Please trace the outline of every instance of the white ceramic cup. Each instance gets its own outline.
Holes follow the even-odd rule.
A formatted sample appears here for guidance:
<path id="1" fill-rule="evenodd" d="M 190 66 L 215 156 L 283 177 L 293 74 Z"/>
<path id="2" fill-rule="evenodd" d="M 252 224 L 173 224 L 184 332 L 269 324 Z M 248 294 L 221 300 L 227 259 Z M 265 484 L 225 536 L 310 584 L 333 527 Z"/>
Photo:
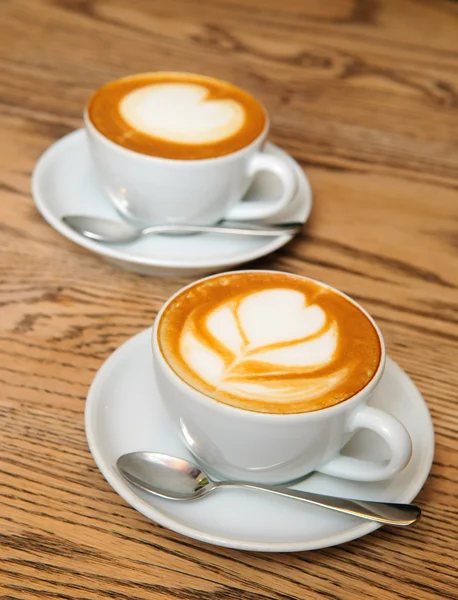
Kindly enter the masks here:
<path id="1" fill-rule="evenodd" d="M 124 217 L 140 226 L 161 223 L 213 224 L 224 218 L 239 220 L 255 220 L 269 218 L 282 211 L 293 198 L 296 190 L 296 176 L 292 166 L 281 157 L 262 152 L 269 128 L 268 118 L 263 132 L 246 147 L 230 154 L 207 159 L 183 160 L 156 157 L 133 151 L 115 143 L 100 133 L 92 123 L 86 110 L 84 116 L 85 128 L 93 161 L 104 189 L 115 206 Z M 256 174 L 263 171 L 270 172 L 281 181 L 281 192 L 276 200 L 241 201 Z"/>
<path id="2" fill-rule="evenodd" d="M 152 342 L 153 362 L 157 384 L 162 401 L 181 438 L 203 468 L 210 474 L 219 478 L 268 483 L 278 483 L 291 481 L 316 470 L 331 476 L 363 481 L 376 481 L 390 478 L 407 466 L 411 456 L 411 439 L 405 427 L 392 415 L 380 409 L 366 405 L 380 381 L 384 370 L 386 353 L 383 338 L 375 322 L 366 311 L 353 300 L 338 290 L 332 289 L 359 308 L 373 324 L 379 336 L 381 348 L 380 364 L 372 380 L 357 394 L 337 405 L 311 412 L 292 414 L 267 414 L 240 409 L 217 401 L 193 388 L 175 374 L 164 358 L 158 344 L 158 330 L 163 311 L 183 290 L 171 297 L 158 314 L 153 330 Z M 384 439 L 389 449 L 390 457 L 388 461 L 372 461 L 340 455 L 340 451 L 358 429 L 370 429 Z"/>

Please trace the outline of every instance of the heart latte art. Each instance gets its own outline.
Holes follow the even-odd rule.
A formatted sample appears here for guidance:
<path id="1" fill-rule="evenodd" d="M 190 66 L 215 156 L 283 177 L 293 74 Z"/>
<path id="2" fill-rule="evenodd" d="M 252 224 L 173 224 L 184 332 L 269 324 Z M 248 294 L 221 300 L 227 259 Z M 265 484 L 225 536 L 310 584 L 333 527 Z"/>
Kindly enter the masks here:
<path id="1" fill-rule="evenodd" d="M 243 106 L 238 102 L 229 98 L 213 100 L 209 98 L 210 92 L 204 85 L 171 82 L 159 84 L 146 85 L 127 94 L 120 104 L 120 112 L 123 118 L 137 131 L 151 136 L 178 143 L 187 144 L 202 144 L 212 142 L 217 142 L 232 136 L 243 126 L 245 119 L 245 112 Z"/>
<path id="2" fill-rule="evenodd" d="M 192 386 L 217 400 L 248 410 L 276 413 L 304 412 L 331 406 L 351 397 L 366 385 L 374 375 L 380 362 L 380 343 L 375 329 L 363 312 L 341 294 L 305 279 L 281 273 L 250 272 L 225 275 L 205 280 L 186 290 L 169 305 L 162 316 L 159 332 L 160 345 L 165 358 L 178 375 Z"/>
<path id="3" fill-rule="evenodd" d="M 266 124 L 266 118 L 262 106 L 246 92 L 226 82 L 207 77 L 183 73 L 148 73 L 120 79 L 105 85 L 94 94 L 89 103 L 87 111 L 92 123 L 102 134 L 115 143 L 140 153 L 166 158 L 189 159 L 211 158 L 231 153 L 248 145 L 262 133 Z"/>

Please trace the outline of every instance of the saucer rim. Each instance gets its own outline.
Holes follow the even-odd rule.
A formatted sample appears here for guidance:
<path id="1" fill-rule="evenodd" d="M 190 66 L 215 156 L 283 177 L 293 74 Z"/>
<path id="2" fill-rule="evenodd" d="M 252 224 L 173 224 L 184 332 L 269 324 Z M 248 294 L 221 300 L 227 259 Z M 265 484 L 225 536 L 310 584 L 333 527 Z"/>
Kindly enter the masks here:
<path id="1" fill-rule="evenodd" d="M 249 262 L 271 254 L 290 242 L 296 236 L 292 235 L 283 235 L 276 238 L 266 238 L 265 244 L 251 251 L 231 257 L 227 257 L 216 260 L 207 260 L 193 261 L 158 259 L 150 257 L 132 256 L 103 243 L 88 239 L 74 231 L 60 220 L 48 206 L 45 197 L 40 190 L 40 183 L 45 172 L 53 169 L 52 164 L 63 147 L 81 143 L 87 144 L 85 128 L 79 128 L 57 140 L 44 151 L 37 161 L 32 172 L 31 183 L 32 196 L 38 210 L 47 223 L 60 234 L 78 245 L 105 258 L 133 265 L 170 269 L 217 269 Z M 292 162 L 297 175 L 301 179 L 304 186 L 304 198 L 301 202 L 304 215 L 297 219 L 304 224 L 308 221 L 313 205 L 312 190 L 307 176 L 295 159 L 284 150 L 272 142 L 266 142 L 265 148 L 277 150 L 287 156 Z"/>
<path id="2" fill-rule="evenodd" d="M 123 342 L 114 352 L 110 354 L 97 371 L 88 391 L 85 410 L 85 429 L 89 449 L 102 475 L 117 494 L 132 507 L 150 520 L 177 533 L 196 540 L 223 547 L 243 550 L 263 552 L 293 552 L 315 550 L 348 542 L 364 536 L 380 528 L 381 524 L 362 521 L 360 525 L 352 526 L 341 533 L 305 542 L 255 542 L 216 535 L 184 524 L 164 514 L 156 507 L 146 502 L 136 494 L 134 488 L 124 481 L 115 468 L 105 459 L 97 441 L 94 424 L 97 401 L 101 396 L 98 390 L 103 388 L 107 370 L 120 359 L 126 351 L 135 351 L 135 346 L 141 346 L 144 337 L 151 337 L 153 327 L 148 327 Z M 434 457 L 435 444 L 433 423 L 427 404 L 414 382 L 394 360 L 387 356 L 387 364 L 402 378 L 415 395 L 417 401 L 421 402 L 428 440 L 424 440 L 426 456 L 410 484 L 402 489 L 402 493 L 390 502 L 411 502 L 422 488 L 430 472 Z"/>

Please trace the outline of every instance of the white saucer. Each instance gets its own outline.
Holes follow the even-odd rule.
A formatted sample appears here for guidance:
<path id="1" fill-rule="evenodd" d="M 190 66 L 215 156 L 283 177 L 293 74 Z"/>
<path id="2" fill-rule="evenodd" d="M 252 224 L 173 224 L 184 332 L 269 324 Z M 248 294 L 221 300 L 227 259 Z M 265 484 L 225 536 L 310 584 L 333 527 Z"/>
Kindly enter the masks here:
<path id="1" fill-rule="evenodd" d="M 155 497 L 132 487 L 121 477 L 115 466 L 117 458 L 124 453 L 140 450 L 149 450 L 190 458 L 189 453 L 174 434 L 160 401 L 153 376 L 150 344 L 151 328 L 130 339 L 111 355 L 99 370 L 89 390 L 86 407 L 86 433 L 90 449 L 99 468 L 114 490 L 128 503 L 150 519 L 183 535 L 214 544 L 238 549 L 262 551 L 303 551 L 335 545 L 363 536 L 379 528 L 377 524 L 317 507 L 251 490 L 227 489 L 195 502 L 176 502 Z M 387 410 L 400 419 L 408 429 L 413 441 L 413 456 L 407 468 L 391 480 L 377 483 L 360 483 L 333 478 L 315 473 L 294 487 L 332 495 L 392 502 L 411 502 L 423 486 L 431 467 L 434 449 L 434 434 L 430 416 L 423 398 L 410 379 L 392 360 L 388 359 L 385 374 L 371 403 Z M 385 448 L 377 435 L 364 431 L 357 434 L 350 444 L 348 453 L 367 458 L 383 457 Z"/>
<path id="2" fill-rule="evenodd" d="M 76 243 L 98 254 L 121 267 L 148 275 L 197 276 L 231 268 L 235 266 L 264 256 L 278 249 L 291 240 L 292 236 L 286 235 L 275 238 L 262 238 L 208 234 L 187 237 L 165 236 L 148 236 L 132 243 L 120 245 L 106 245 L 86 238 L 75 232 L 61 221 L 62 216 L 70 214 L 84 214 L 121 219 L 102 189 L 90 157 L 84 130 L 77 130 L 56 142 L 44 153 L 35 166 L 32 178 L 32 192 L 37 208 L 48 223 L 61 234 Z M 296 170 L 298 179 L 298 191 L 286 210 L 269 221 L 307 221 L 312 205 L 310 185 L 304 172 L 294 160 L 272 143 L 267 143 L 266 152 L 286 157 Z M 278 196 L 278 182 L 271 174 L 260 174 L 248 193 L 249 200 Z"/>

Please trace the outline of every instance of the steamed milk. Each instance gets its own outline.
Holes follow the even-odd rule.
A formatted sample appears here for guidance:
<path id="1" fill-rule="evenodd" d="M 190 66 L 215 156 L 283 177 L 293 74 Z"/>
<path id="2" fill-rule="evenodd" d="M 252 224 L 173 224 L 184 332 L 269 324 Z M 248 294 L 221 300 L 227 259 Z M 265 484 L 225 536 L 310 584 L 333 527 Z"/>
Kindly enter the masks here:
<path id="1" fill-rule="evenodd" d="M 250 95 L 233 85 L 213 78 L 183 73 L 150 73 L 124 78 L 105 85 L 94 94 L 88 105 L 88 114 L 95 127 L 110 140 L 126 148 L 142 153 L 166 158 L 189 159 L 209 158 L 229 154 L 242 148 L 254 141 L 265 129 L 266 117 L 262 106 Z"/>
<path id="2" fill-rule="evenodd" d="M 352 303 L 342 295 L 312 281 L 282 273 L 244 272 L 218 276 L 200 282 L 182 292 L 166 309 L 159 325 L 159 343 L 164 357 L 170 366 L 185 382 L 218 401 L 247 410 L 272 413 L 292 413 L 312 411 L 334 405 L 349 398 L 365 387 L 374 375 L 380 363 L 381 351 L 378 334 L 369 319 Z"/>

